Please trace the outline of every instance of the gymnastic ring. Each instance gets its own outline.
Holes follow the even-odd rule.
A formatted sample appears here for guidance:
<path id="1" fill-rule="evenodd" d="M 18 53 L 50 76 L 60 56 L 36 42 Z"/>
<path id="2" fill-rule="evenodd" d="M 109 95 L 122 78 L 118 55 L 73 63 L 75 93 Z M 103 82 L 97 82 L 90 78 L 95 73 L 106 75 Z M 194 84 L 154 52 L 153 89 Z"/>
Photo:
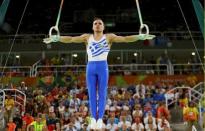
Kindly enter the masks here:
<path id="1" fill-rule="evenodd" d="M 140 27 L 139 31 L 139 35 L 144 34 L 148 35 L 149 33 L 149 28 L 146 24 L 142 24 Z M 147 29 L 146 30 L 146 33 L 142 33 L 143 28 Z"/>
<path id="2" fill-rule="evenodd" d="M 49 37 L 53 36 L 52 35 L 52 31 L 55 30 L 57 32 L 57 36 L 60 36 L 60 34 L 59 30 L 57 26 L 52 26 L 49 31 Z"/>

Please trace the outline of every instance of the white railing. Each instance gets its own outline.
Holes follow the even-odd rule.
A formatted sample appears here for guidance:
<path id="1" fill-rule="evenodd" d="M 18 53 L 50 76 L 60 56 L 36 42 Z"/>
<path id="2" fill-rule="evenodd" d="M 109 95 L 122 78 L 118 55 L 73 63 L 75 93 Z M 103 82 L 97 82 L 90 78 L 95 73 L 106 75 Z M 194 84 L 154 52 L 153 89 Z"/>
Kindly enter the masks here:
<path id="1" fill-rule="evenodd" d="M 4 111 L 5 97 L 5 93 L 1 88 L 0 91 L 0 110 L 1 108 L 0 117 L 1 115 L 0 120 L 0 128 L 3 129 L 4 128 L 6 124 L 5 123 L 4 113 L 3 109 Z"/>
<path id="2" fill-rule="evenodd" d="M 44 38 L 48 35 L 44 34 L 19 34 L 15 36 L 17 40 L 18 39 L 37 39 Z M 6 39 L 13 39 L 14 37 L 14 35 L 1 35 L 0 38 L 1 40 Z"/>
<path id="3" fill-rule="evenodd" d="M 197 85 L 201 85 L 201 83 L 197 84 L 194 88 L 188 87 L 176 87 L 166 92 L 165 97 L 166 106 L 167 108 L 172 104 L 176 102 L 178 102 L 178 98 L 176 98 L 175 93 L 174 94 L 175 90 L 182 89 L 188 89 L 189 93 L 189 101 L 191 101 L 195 103 L 196 104 L 198 104 L 199 112 L 199 120 L 200 122 L 203 118 L 202 119 L 203 115 L 202 117 L 201 106 L 202 108 L 200 101 L 203 98 L 205 98 L 205 96 L 201 93 L 198 91 L 194 89 L 195 87 L 196 89 Z M 197 95 L 200 97 L 195 97 L 195 95 Z"/>
<path id="4" fill-rule="evenodd" d="M 31 72 L 32 68 L 31 66 L 7 66 L 5 67 L 0 67 L 0 70 L 1 76 L 11 76 L 9 77 L 16 76 L 31 76 Z"/>
<path id="5" fill-rule="evenodd" d="M 51 74 L 56 76 L 61 73 L 70 72 L 77 73 L 85 72 L 86 65 L 50 65 L 52 66 L 37 65 L 39 66 L 35 66 L 34 72 L 34 76 L 38 76 L 40 74 L 47 74 L 47 75 Z M 69 71 L 69 69 L 74 69 L 76 70 L 71 70 Z"/>
<path id="6" fill-rule="evenodd" d="M 17 89 L 3 89 L 3 90 L 5 93 L 5 95 L 9 94 L 13 97 L 16 104 L 20 105 L 23 112 L 25 111 L 26 101 L 26 94 L 21 91 Z"/>
<path id="7" fill-rule="evenodd" d="M 114 73 L 120 73 L 125 74 L 123 73 L 131 74 L 135 73 L 136 74 L 168 74 L 168 68 L 166 64 L 121 64 L 117 65 L 109 65 L 109 71 L 111 74 Z M 46 66 L 38 65 L 40 66 L 36 66 L 34 70 L 35 74 L 34 76 L 38 76 L 44 74 L 44 75 L 47 74 L 47 75 L 51 74 L 57 76 L 60 74 L 69 72 L 76 73 L 81 73 L 86 71 L 86 65 L 59 65 L 53 66 L 55 65 L 50 66 Z"/>
<path id="8" fill-rule="evenodd" d="M 202 66 L 205 66 L 201 64 L 175 64 L 171 65 L 163 64 L 112 64 L 114 65 L 109 65 L 109 69 L 110 73 L 116 73 L 145 74 L 161 74 L 168 75 L 189 74 L 203 74 Z M 1 67 L 0 65 L 0 76 L 4 77 L 5 76 L 11 77 L 16 76 L 24 77 L 27 76 L 38 76 L 40 73 L 45 74 L 51 74 L 57 76 L 66 72 L 68 72 L 81 73 L 86 71 L 86 65 L 52 65 L 48 66 L 44 65 L 38 65 L 40 61 L 40 60 L 31 66 L 11 66 Z M 197 65 L 197 68 L 193 68 L 196 67 Z M 73 69 L 75 70 L 70 70 Z"/>
<path id="9" fill-rule="evenodd" d="M 199 106 L 199 112 L 200 114 L 198 115 L 202 116 L 202 118 L 201 116 L 199 122 L 202 127 L 203 123 L 203 118 L 202 109 L 203 110 L 205 110 L 204 104 L 203 106 L 201 102 L 201 100 L 202 102 L 204 98 L 205 100 L 205 82 L 201 82 L 199 83 L 192 88 L 195 90 L 196 90 L 202 94 L 203 94 L 203 97 L 201 97 L 195 93 L 190 91 L 189 93 L 191 94 L 192 92 L 192 96 L 194 97 L 188 98 L 192 100 L 195 99 L 200 101 L 196 101 L 200 104 L 198 104 Z"/>
<path id="10" fill-rule="evenodd" d="M 5 100 L 5 94 L 4 90 L 0 89 L 0 106 L 1 110 L 3 106 L 4 108 Z"/>
<path id="11" fill-rule="evenodd" d="M 172 104 L 178 101 L 178 98 L 176 98 L 175 94 L 172 93 L 176 91 L 174 90 L 181 89 L 188 89 L 189 91 L 189 101 L 195 102 L 193 103 L 198 104 L 198 102 L 199 102 L 201 98 L 205 97 L 204 95 L 203 97 L 203 94 L 193 88 L 189 87 L 185 87 L 181 86 L 183 87 L 176 87 L 166 92 L 165 97 L 166 102 L 166 106 L 168 107 Z M 200 96 L 201 97 L 193 97 L 193 95 L 194 95 L 196 94 Z M 198 100 L 197 103 L 196 101 L 192 101 L 193 99 L 194 98 Z M 169 100 L 171 101 L 168 101 Z"/>
<path id="12" fill-rule="evenodd" d="M 201 82 L 199 83 L 192 88 L 196 90 L 202 94 L 204 93 L 205 89 L 205 82 Z"/>
<path id="13" fill-rule="evenodd" d="M 183 74 L 192 73 L 190 74 L 197 73 L 203 73 L 202 66 L 205 66 L 201 64 L 175 64 L 171 65 L 163 64 L 116 64 L 114 65 L 109 65 L 109 69 L 110 73 L 115 73 L 126 72 L 131 74 L 134 73 L 139 74 L 137 73 L 150 74 L 161 74 L 172 75 Z M 38 76 L 39 73 L 48 73 L 53 74 L 56 76 L 61 73 L 69 72 L 68 70 L 74 68 L 76 69 L 71 71 L 70 72 L 76 72 L 82 73 L 80 72 L 85 72 L 86 65 L 59 65 L 45 66 L 43 65 L 39 66 L 37 65 L 33 70 L 33 74 L 34 76 Z M 50 68 L 50 70 L 44 70 L 47 69 Z"/>
<path id="14" fill-rule="evenodd" d="M 197 131 L 196 127 L 193 125 L 192 126 L 192 131 Z"/>
<path id="15" fill-rule="evenodd" d="M 177 39 L 181 40 L 179 39 L 184 40 L 190 40 L 191 39 L 190 35 L 188 31 L 167 31 L 162 33 L 165 34 L 162 36 L 167 36 L 168 37 L 172 40 L 179 40 Z M 203 36 L 201 32 L 199 31 L 191 31 L 192 35 L 195 40 L 203 40 Z"/>
<path id="16" fill-rule="evenodd" d="M 189 64 L 172 64 L 174 72 L 174 74 L 178 74 L 191 73 L 201 73 L 199 72 L 203 73 L 203 68 L 205 65 L 201 63 L 191 64 L 187 63 Z"/>
<path id="17" fill-rule="evenodd" d="M 39 60 L 33 64 L 32 67 L 31 71 L 29 72 L 31 72 L 30 76 L 35 76 L 35 69 L 37 65 L 38 67 L 38 64 L 42 61 L 40 60 Z"/>

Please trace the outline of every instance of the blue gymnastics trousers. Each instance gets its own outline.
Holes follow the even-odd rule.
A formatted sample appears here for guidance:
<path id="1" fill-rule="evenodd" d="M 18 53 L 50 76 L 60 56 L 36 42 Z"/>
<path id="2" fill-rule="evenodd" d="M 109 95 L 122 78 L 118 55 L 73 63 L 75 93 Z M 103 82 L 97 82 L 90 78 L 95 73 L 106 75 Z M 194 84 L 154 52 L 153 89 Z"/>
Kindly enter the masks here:
<path id="1" fill-rule="evenodd" d="M 102 119 L 104 114 L 105 110 L 107 95 L 107 91 L 109 74 L 107 61 L 89 61 L 87 65 L 86 72 L 86 79 L 88 91 L 89 97 L 89 104 L 91 116 L 92 117 L 96 119 Z"/>

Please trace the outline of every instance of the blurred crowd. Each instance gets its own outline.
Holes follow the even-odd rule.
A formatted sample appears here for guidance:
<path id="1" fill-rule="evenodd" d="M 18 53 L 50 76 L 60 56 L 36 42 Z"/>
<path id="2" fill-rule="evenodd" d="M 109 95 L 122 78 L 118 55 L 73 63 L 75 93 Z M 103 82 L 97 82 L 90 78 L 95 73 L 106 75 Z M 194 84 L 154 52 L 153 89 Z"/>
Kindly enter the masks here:
<path id="1" fill-rule="evenodd" d="M 81 87 L 75 84 L 71 87 L 64 87 L 56 86 L 49 91 L 44 88 L 39 86 L 33 90 L 25 86 L 25 82 L 19 87 L 16 88 L 26 93 L 27 98 L 26 101 L 26 107 L 24 108 L 14 103 L 15 99 L 11 96 L 13 94 L 7 95 L 5 102 L 5 109 L 1 109 L 1 112 L 4 112 L 2 118 L 6 118 L 4 122 L 1 118 L 1 129 L 4 123 L 6 123 L 6 128 L 10 131 L 15 131 L 13 130 L 22 131 L 30 130 L 37 131 L 89 131 L 90 117 L 87 90 L 85 87 Z M 103 119 L 104 125 L 102 130 L 113 131 L 171 131 L 170 121 L 172 117 L 170 111 L 166 106 L 165 101 L 165 93 L 176 85 L 170 85 L 160 84 L 156 85 L 151 83 L 145 86 L 142 82 L 137 84 L 129 86 L 125 88 L 122 88 L 115 86 L 108 88 L 108 95 L 106 109 Z M 188 126 L 197 125 L 199 116 L 198 110 L 194 103 L 189 104 L 187 90 L 178 90 L 175 92 L 169 92 L 169 101 L 172 100 L 177 99 L 180 107 L 183 108 L 183 120 L 188 123 Z"/>

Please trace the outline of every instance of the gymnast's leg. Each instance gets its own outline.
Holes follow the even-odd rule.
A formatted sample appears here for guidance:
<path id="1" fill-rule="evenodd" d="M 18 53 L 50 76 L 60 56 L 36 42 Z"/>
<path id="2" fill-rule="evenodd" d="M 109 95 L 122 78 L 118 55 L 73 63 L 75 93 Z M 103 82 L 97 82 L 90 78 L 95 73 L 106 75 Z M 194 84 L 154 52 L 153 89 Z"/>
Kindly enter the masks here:
<path id="1" fill-rule="evenodd" d="M 107 63 L 103 63 L 100 68 L 97 69 L 99 69 L 98 72 L 98 94 L 99 98 L 98 103 L 98 119 L 102 119 L 105 111 L 106 101 L 107 94 L 108 80 L 109 77 L 108 72 L 108 68 Z"/>
<path id="2" fill-rule="evenodd" d="M 102 61 L 98 66 L 98 73 L 97 71 L 98 77 L 98 97 L 99 95 L 98 104 L 98 115 L 97 128 L 99 129 L 103 128 L 102 127 L 103 122 L 102 119 L 104 115 L 106 103 L 107 94 L 108 80 L 109 77 L 108 72 L 108 66 L 106 61 Z"/>
<path id="3" fill-rule="evenodd" d="M 97 98 L 96 89 L 97 77 L 94 72 L 92 64 L 89 64 L 87 65 L 86 78 L 87 85 L 89 97 L 89 104 L 91 115 L 91 117 L 97 119 L 97 114 L 96 116 L 97 110 Z"/>

